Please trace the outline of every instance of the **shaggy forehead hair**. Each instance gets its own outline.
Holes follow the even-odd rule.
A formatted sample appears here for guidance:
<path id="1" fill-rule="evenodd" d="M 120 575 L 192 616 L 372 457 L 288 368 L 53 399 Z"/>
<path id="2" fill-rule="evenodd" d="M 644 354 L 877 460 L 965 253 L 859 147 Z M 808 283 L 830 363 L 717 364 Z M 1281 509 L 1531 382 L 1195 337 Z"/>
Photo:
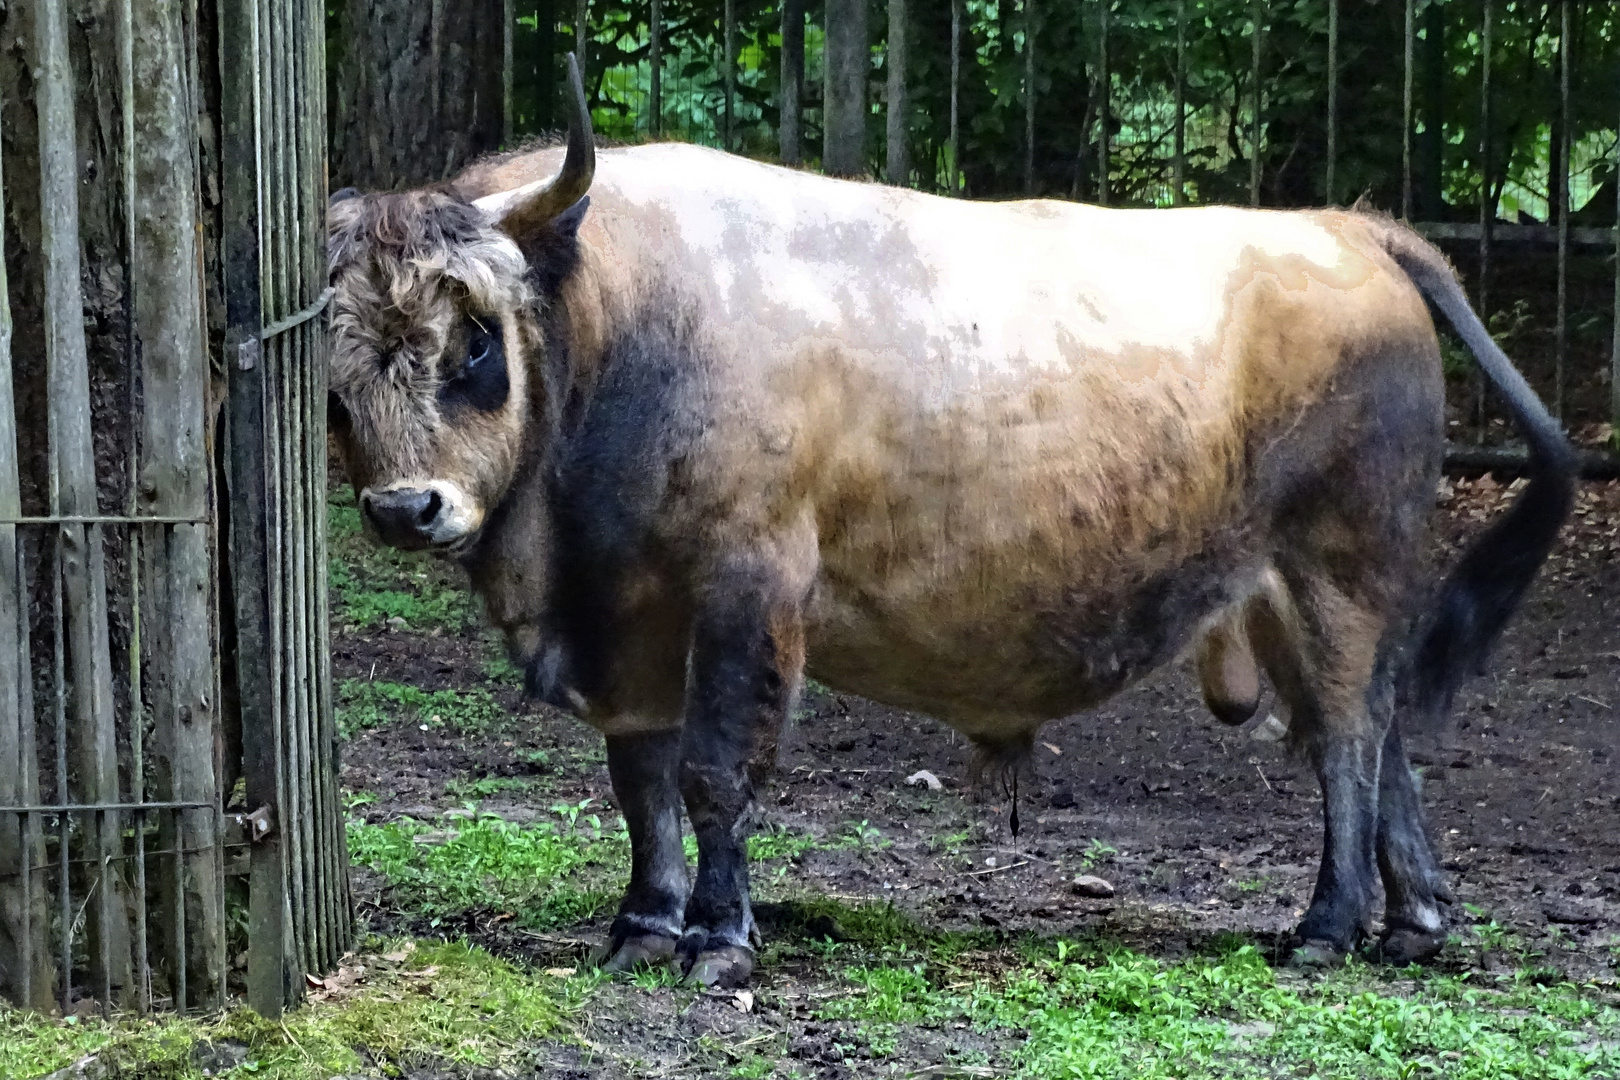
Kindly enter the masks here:
<path id="1" fill-rule="evenodd" d="M 363 475 L 408 476 L 430 469 L 454 468 L 443 451 L 464 444 L 468 431 L 458 435 L 447 427 L 436 402 L 442 363 L 451 334 L 467 315 L 496 328 L 492 317 L 529 309 L 534 293 L 527 281 L 527 263 L 514 242 L 495 227 L 483 210 L 445 191 L 430 190 L 354 197 L 332 204 L 329 216 L 329 263 L 333 287 L 331 386 L 348 408 Z"/>
<path id="2" fill-rule="evenodd" d="M 340 340 L 385 347 L 389 338 L 401 339 L 427 332 L 441 345 L 457 313 L 455 299 L 463 297 L 474 311 L 493 313 L 528 305 L 533 297 L 525 280 L 526 262 L 515 243 L 497 229 L 482 210 L 446 191 L 432 190 L 354 197 L 334 204 L 330 213 L 329 265 L 334 295 L 333 328 Z"/>

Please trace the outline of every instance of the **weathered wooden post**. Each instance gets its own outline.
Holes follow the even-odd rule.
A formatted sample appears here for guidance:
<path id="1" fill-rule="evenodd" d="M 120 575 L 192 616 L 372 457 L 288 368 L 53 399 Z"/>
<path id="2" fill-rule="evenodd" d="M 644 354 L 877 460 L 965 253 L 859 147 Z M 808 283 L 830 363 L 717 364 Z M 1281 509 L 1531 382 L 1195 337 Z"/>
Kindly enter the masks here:
<path id="1" fill-rule="evenodd" d="M 1549 187 L 1556 214 L 1557 240 L 1555 356 L 1555 383 L 1553 397 L 1553 414 L 1562 421 L 1566 391 L 1566 371 L 1568 348 L 1567 286 L 1569 243 L 1570 159 L 1572 116 L 1570 105 L 1570 70 L 1572 62 L 1570 0 L 1559 0 L 1559 40 L 1558 57 L 1559 77 L 1558 102 L 1553 134 L 1554 144 L 1548 162 L 1553 173 Z"/>
<path id="2" fill-rule="evenodd" d="M 1174 205 L 1181 206 L 1186 204 L 1185 100 L 1186 0 L 1177 0 L 1176 17 L 1176 29 L 1177 33 L 1174 84 L 1173 171 L 1173 186 L 1172 199 Z"/>
<path id="3" fill-rule="evenodd" d="M 1403 70 L 1401 207 L 1401 218 L 1410 221 L 1412 215 L 1412 182 L 1411 163 L 1413 116 L 1414 51 L 1415 33 L 1415 0 L 1405 0 L 1403 28 Z"/>
<path id="4" fill-rule="evenodd" d="M 1328 87 L 1325 182 L 1325 201 L 1327 205 L 1336 205 L 1336 162 L 1337 158 L 1339 67 L 1339 0 L 1329 0 L 1327 71 Z"/>
<path id="5" fill-rule="evenodd" d="M 662 35 L 663 31 L 662 0 L 651 0 L 649 16 L 649 62 L 650 66 L 649 109 L 649 132 L 655 137 L 662 134 Z M 784 40 L 784 57 L 787 46 Z M 801 53 L 802 57 L 802 32 L 801 28 Z"/>
<path id="6" fill-rule="evenodd" d="M 1109 206 L 1110 189 L 1111 111 L 1111 81 L 1109 39 L 1110 11 L 1114 0 L 1101 0 L 1099 8 L 1100 15 L 1098 52 L 1099 76 L 1098 80 L 1099 120 L 1097 163 L 1098 172 L 1097 185 L 1098 205 Z"/>
<path id="7" fill-rule="evenodd" d="M 890 184 L 904 185 L 910 180 L 907 150 L 907 47 L 908 17 L 907 0 L 888 0 L 889 23 L 885 62 L 887 78 L 886 83 L 886 174 Z"/>
<path id="8" fill-rule="evenodd" d="M 961 158 L 959 114 L 960 67 L 961 55 L 961 24 L 964 0 L 951 0 L 950 97 L 949 140 L 951 149 L 950 192 L 953 196 L 961 194 Z"/>
<path id="9" fill-rule="evenodd" d="M 723 50 L 724 104 L 722 146 L 726 151 L 734 151 L 735 145 L 736 41 L 736 23 L 735 0 L 723 0 Z"/>
<path id="10" fill-rule="evenodd" d="M 1037 94 L 1035 56 L 1037 22 L 1036 5 L 1037 0 L 1023 0 L 1024 46 L 1024 106 L 1025 118 L 1023 178 L 1025 195 L 1033 195 L 1035 191 L 1035 172 L 1034 155 L 1036 98 Z"/>
<path id="11" fill-rule="evenodd" d="M 1262 83 L 1262 39 L 1266 10 L 1266 0 L 1253 0 L 1252 11 L 1252 76 L 1253 80 L 1250 173 L 1250 205 L 1259 207 L 1262 175 L 1262 112 L 1263 106 Z"/>

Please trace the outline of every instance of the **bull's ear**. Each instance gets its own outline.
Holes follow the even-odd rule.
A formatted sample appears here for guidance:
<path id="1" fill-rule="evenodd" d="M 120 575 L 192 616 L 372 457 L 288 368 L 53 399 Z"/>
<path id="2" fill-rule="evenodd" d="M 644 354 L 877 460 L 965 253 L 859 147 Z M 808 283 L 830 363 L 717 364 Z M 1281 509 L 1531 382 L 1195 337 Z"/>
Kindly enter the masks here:
<path id="1" fill-rule="evenodd" d="M 581 220 L 585 209 L 581 206 L 594 176 L 594 140 L 589 109 L 576 60 L 571 52 L 568 56 L 569 83 L 573 92 L 573 113 L 570 120 L 568 145 L 562 168 L 554 178 L 475 200 L 475 204 L 488 215 L 501 230 L 520 242 L 539 236 L 549 229 L 562 229 L 561 219 L 577 210 Z M 568 233 L 578 230 L 577 219 Z"/>
<path id="2" fill-rule="evenodd" d="M 560 237 L 571 240 L 575 238 L 588 210 L 591 198 L 587 195 L 581 197 L 575 204 L 556 217 L 552 223 L 553 231 Z"/>

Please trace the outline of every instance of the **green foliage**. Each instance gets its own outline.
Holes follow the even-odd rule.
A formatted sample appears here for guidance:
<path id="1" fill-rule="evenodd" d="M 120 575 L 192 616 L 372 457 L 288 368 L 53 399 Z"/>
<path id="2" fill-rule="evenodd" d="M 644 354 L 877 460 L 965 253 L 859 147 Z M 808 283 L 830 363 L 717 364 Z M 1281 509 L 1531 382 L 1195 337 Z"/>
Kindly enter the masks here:
<path id="1" fill-rule="evenodd" d="M 465 691 L 448 690 L 426 691 L 408 684 L 379 680 L 346 679 L 339 685 L 336 715 L 340 736 L 351 739 L 360 731 L 399 720 L 414 722 L 428 728 L 447 727 L 463 733 L 476 734 L 498 729 L 509 721 L 509 713 L 486 688 L 476 687 Z"/>
<path id="2" fill-rule="evenodd" d="M 569 925 L 609 909 L 618 897 L 619 876 L 628 860 L 628 844 L 623 832 L 607 836 L 570 827 L 566 814 L 557 822 L 518 826 L 491 815 L 441 821 L 436 828 L 410 819 L 376 826 L 352 820 L 347 828 L 351 861 L 383 874 L 400 905 L 426 915 L 434 926 L 451 914 L 488 908 L 515 913 L 521 925 L 540 928 Z"/>
<path id="3" fill-rule="evenodd" d="M 746 842 L 749 861 L 760 862 L 782 859 L 793 859 L 817 847 L 817 842 L 814 836 L 806 832 L 777 825 L 770 825 L 750 836 Z"/>

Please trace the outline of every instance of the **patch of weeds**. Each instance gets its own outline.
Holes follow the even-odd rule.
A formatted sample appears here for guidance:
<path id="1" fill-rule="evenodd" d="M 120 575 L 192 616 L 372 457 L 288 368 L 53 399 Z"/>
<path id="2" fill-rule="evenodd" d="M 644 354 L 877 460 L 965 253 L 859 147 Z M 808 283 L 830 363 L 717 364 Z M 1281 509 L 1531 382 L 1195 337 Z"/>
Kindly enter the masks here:
<path id="1" fill-rule="evenodd" d="M 1083 869 L 1090 870 L 1118 854 L 1117 849 L 1094 837 L 1080 857 L 1080 863 Z"/>
<path id="2" fill-rule="evenodd" d="M 622 831 L 603 835 L 598 824 L 590 833 L 563 821 L 518 825 L 487 814 L 468 819 L 441 822 L 437 828 L 408 819 L 378 826 L 352 820 L 347 827 L 351 861 L 382 873 L 397 901 L 407 909 L 423 913 L 435 927 L 446 917 L 474 909 L 512 911 L 523 926 L 542 928 L 570 925 L 610 908 L 619 893 L 617 876 L 628 856 L 628 843 Z"/>
<path id="3" fill-rule="evenodd" d="M 835 841 L 828 846 L 832 849 L 855 850 L 878 850 L 891 846 L 892 842 L 883 836 L 882 831 L 864 819 L 859 822 L 848 823 Z"/>
<path id="4" fill-rule="evenodd" d="M 1236 885 L 1240 893 L 1251 894 L 1263 891 L 1270 885 L 1272 879 L 1267 874 L 1251 879 L 1238 881 Z"/>
<path id="5" fill-rule="evenodd" d="M 637 967 L 631 974 L 630 979 L 631 984 L 640 989 L 646 990 L 679 988 L 685 985 L 684 976 L 672 965 L 666 964 Z"/>
<path id="6" fill-rule="evenodd" d="M 408 720 L 430 728 L 445 726 L 467 734 L 480 734 L 499 729 L 509 720 L 510 714 L 486 688 L 427 691 L 411 685 L 383 680 L 351 679 L 343 680 L 338 689 L 337 724 L 341 738 L 350 739 L 360 731 L 398 720 Z"/>
<path id="7" fill-rule="evenodd" d="M 565 1034 L 568 1014 L 584 1003 L 569 991 L 464 943 L 422 943 L 399 965 L 368 963 L 367 981 L 328 999 L 318 998 L 277 1021 L 268 1021 L 243 1008 L 209 1019 L 168 1017 L 63 1022 L 0 1007 L 0 1076 L 34 1077 L 59 1069 L 90 1053 L 99 1053 L 117 1076 L 157 1080 L 200 1080 L 201 1074 L 190 1056 L 197 1041 L 235 1040 L 247 1045 L 246 1060 L 232 1075 L 281 1080 L 313 1080 L 380 1067 L 388 1075 L 399 1075 L 422 1063 L 445 1064 L 458 1074 L 469 1070 L 512 1069 L 525 1065 L 536 1042 Z"/>
<path id="8" fill-rule="evenodd" d="M 810 833 L 773 824 L 749 836 L 747 844 L 749 861 L 756 862 L 795 858 L 817 847 L 817 839 Z"/>
<path id="9" fill-rule="evenodd" d="M 764 1080 L 772 1075 L 775 1067 L 775 1060 L 761 1055 L 749 1055 L 731 1069 L 729 1076 L 734 1080 Z"/>
<path id="10" fill-rule="evenodd" d="M 335 615 L 345 628 L 358 630 L 394 628 L 459 633 L 477 619 L 477 604 L 452 566 L 425 552 L 407 552 L 385 547 L 366 537 L 352 491 L 346 486 L 328 492 L 329 583 Z"/>
<path id="11" fill-rule="evenodd" d="M 543 749 L 531 749 L 523 752 L 520 756 L 525 763 L 540 767 L 547 767 L 551 765 L 551 757 L 549 752 Z"/>
<path id="12" fill-rule="evenodd" d="M 343 805 L 345 810 L 352 810 L 376 803 L 379 797 L 375 792 L 365 791 L 347 791 L 343 792 Z"/>
<path id="13" fill-rule="evenodd" d="M 506 792 L 527 790 L 533 787 L 535 782 L 531 779 L 514 777 L 484 777 L 474 780 L 454 779 L 447 782 L 445 788 L 446 794 L 458 800 L 478 799 L 487 798 Z"/>

